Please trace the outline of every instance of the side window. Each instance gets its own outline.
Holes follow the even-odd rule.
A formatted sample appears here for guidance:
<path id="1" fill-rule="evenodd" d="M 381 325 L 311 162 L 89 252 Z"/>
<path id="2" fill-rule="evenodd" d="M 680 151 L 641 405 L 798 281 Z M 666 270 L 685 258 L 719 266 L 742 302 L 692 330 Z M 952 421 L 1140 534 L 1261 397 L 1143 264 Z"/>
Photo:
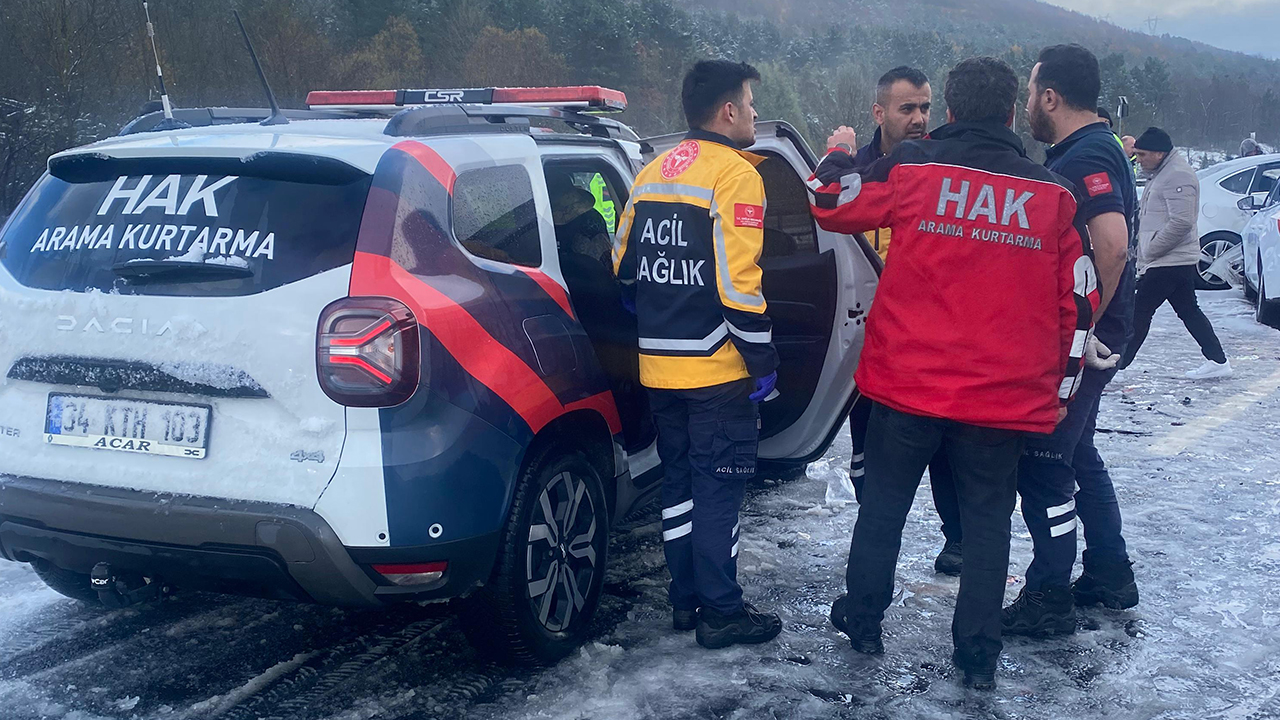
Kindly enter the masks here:
<path id="1" fill-rule="evenodd" d="M 1255 168 L 1249 168 L 1249 169 L 1239 172 L 1228 177 L 1219 182 L 1220 187 L 1230 192 L 1241 195 L 1248 194 L 1255 170 Z"/>
<path id="2" fill-rule="evenodd" d="M 1274 207 L 1280 200 L 1280 184 L 1276 184 L 1272 189 L 1263 207 Z"/>
<path id="3" fill-rule="evenodd" d="M 476 256 L 505 263 L 527 266 L 541 265 L 541 250 L 536 209 L 530 177 L 524 167 L 518 164 L 464 171 L 456 180 L 453 194 L 452 221 L 455 237 L 464 248 Z"/>
<path id="4" fill-rule="evenodd" d="M 590 159 L 574 160 L 549 160 L 544 167 L 559 251 L 563 258 L 567 252 L 598 259 L 607 266 L 611 267 L 610 257 L 618 220 L 626 204 L 627 188 L 622 184 L 616 171 L 606 161 Z"/>
<path id="5" fill-rule="evenodd" d="M 780 155 L 766 151 L 761 151 L 767 159 L 756 167 L 764 182 L 767 205 L 765 217 L 763 258 L 784 257 L 800 254 L 814 254 L 818 252 L 816 230 L 810 210 L 807 192 L 802 180 L 790 163 Z"/>
<path id="6" fill-rule="evenodd" d="M 1276 185 L 1276 180 L 1277 174 L 1280 174 L 1280 164 L 1270 164 L 1259 167 L 1253 180 L 1252 186 L 1249 191 L 1250 194 L 1255 193 L 1270 192 Z"/>

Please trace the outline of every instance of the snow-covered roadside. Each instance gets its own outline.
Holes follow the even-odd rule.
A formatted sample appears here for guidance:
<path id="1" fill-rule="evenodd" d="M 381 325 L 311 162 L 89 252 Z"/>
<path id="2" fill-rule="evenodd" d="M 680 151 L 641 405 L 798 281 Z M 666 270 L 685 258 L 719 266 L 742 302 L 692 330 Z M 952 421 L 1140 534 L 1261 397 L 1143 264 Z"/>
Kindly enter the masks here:
<path id="1" fill-rule="evenodd" d="M 1280 578 L 1280 392 L 1280 332 L 1254 324 L 1237 292 L 1202 295 L 1237 369 L 1236 377 L 1217 384 L 1194 384 L 1180 375 L 1200 362 L 1198 350 L 1167 306 L 1159 314 L 1150 339 L 1121 388 L 1112 388 L 1104 399 L 1099 446 L 1113 467 L 1144 602 L 1134 611 L 1084 610 L 1076 636 L 1046 641 L 1008 638 L 999 689 L 989 696 L 963 690 L 951 668 L 949 623 L 958 581 L 932 573 L 932 559 L 942 543 L 928 488 L 922 485 L 904 537 L 897 598 L 886 620 L 887 655 L 880 659 L 856 655 L 826 621 L 830 600 L 841 592 L 843 567 L 857 507 L 825 504 L 828 483 L 848 464 L 849 446 L 846 437 L 798 483 L 752 494 L 743 523 L 741 572 L 750 598 L 781 613 L 787 627 L 777 644 L 710 653 L 696 646 L 691 635 L 671 632 L 661 584 L 640 585 L 645 599 L 615 631 L 541 678 L 528 697 L 500 701 L 484 718 L 571 718 L 1038 717 L 1072 718 L 1273 717 L 1280 713 L 1280 601 L 1273 592 Z M 1030 539 L 1017 516 L 1008 599 L 1014 598 L 1030 555 Z M 1237 415 L 1223 419 L 1217 411 L 1242 392 L 1255 392 Z M 1202 435 L 1196 429 L 1205 421 L 1218 426 Z M 1173 446 L 1160 443 L 1177 430 Z"/>
<path id="2" fill-rule="evenodd" d="M 750 600 L 782 614 L 786 627 L 777 643 L 709 653 L 670 629 L 659 527 L 655 512 L 623 529 L 611 543 L 611 566 L 594 642 L 556 667 L 531 672 L 494 667 L 475 658 L 452 620 L 411 607 L 362 612 L 208 595 L 181 595 L 164 605 L 104 613 L 86 610 L 45 590 L 26 566 L 0 562 L 0 719 L 131 720 L 217 717 L 244 720 L 262 717 L 355 720 L 375 718 L 809 718 L 814 717 L 1271 718 L 1280 710 L 1280 508 L 1280 332 L 1254 324 L 1238 291 L 1201 295 L 1238 373 L 1225 382 L 1195 384 L 1180 375 L 1201 362 L 1194 344 L 1168 307 L 1158 314 L 1150 339 L 1123 383 L 1104 396 L 1099 444 L 1116 478 L 1144 602 L 1132 612 L 1085 610 L 1076 636 L 1043 642 L 1009 639 L 998 691 L 986 695 L 962 689 L 950 665 L 949 621 L 958 581 L 932 574 L 932 558 L 942 543 L 927 487 L 922 486 L 904 538 L 899 594 L 886 622 L 888 653 L 880 659 L 856 655 L 825 620 L 831 599 L 841 591 L 844 562 L 857 505 L 827 501 L 850 457 L 847 435 L 799 481 L 758 483 L 743 514 L 741 567 Z M 1016 516 L 1009 599 L 1030 557 L 1030 539 Z"/>

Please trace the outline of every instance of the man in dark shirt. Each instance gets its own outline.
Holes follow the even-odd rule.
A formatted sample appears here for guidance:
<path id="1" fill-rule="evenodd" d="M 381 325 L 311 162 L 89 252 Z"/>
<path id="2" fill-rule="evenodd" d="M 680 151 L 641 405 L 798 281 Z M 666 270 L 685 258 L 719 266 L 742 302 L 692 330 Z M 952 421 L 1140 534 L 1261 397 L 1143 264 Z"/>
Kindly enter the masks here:
<path id="1" fill-rule="evenodd" d="M 1019 467 L 1018 491 L 1022 497 L 1022 511 L 1034 544 L 1035 556 L 1026 573 L 1026 585 L 1016 601 L 1004 610 L 1003 629 L 1006 634 L 1041 635 L 1075 632 L 1075 605 L 1103 604 L 1117 609 L 1135 606 L 1139 597 L 1121 531 L 1121 519 L 1113 485 L 1093 440 L 1101 393 L 1116 372 L 1115 364 L 1132 336 L 1135 278 L 1129 250 L 1137 204 L 1133 170 L 1111 130 L 1095 113 L 1100 86 L 1098 62 L 1091 52 L 1077 45 L 1046 47 L 1031 74 L 1028 112 L 1035 139 L 1054 144 L 1047 152 L 1046 166 L 1076 185 L 1077 223 L 1087 225 L 1093 246 L 1101 298 L 1081 386 L 1064 419 L 1052 435 L 1030 441 Z M 1086 530 L 1083 576 L 1069 587 L 1075 557 L 1077 517 Z"/>
<path id="2" fill-rule="evenodd" d="M 927 136 L 931 106 L 931 88 L 927 75 L 916 68 L 900 66 L 887 71 L 878 81 L 872 113 L 878 127 L 869 142 L 855 151 L 856 133 L 845 125 L 838 128 L 828 140 L 828 149 L 839 148 L 853 155 L 853 166 L 858 172 L 866 169 L 907 140 L 920 140 Z M 930 483 L 935 506 L 941 521 L 945 544 L 933 563 L 937 573 L 958 577 L 962 569 L 962 532 L 959 501 L 946 452 L 939 451 L 929 463 Z M 865 440 L 872 404 L 868 398 L 860 397 L 851 411 L 850 426 L 852 449 L 850 476 L 860 503 L 865 472 Z M 863 235 L 882 259 L 886 259 L 891 238 L 889 228 L 879 228 Z"/>

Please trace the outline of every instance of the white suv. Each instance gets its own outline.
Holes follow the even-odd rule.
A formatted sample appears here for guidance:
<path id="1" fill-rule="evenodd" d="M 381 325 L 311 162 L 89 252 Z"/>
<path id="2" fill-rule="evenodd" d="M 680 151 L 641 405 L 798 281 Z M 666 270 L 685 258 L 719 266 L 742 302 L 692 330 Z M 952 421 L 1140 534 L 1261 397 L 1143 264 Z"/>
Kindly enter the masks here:
<path id="1" fill-rule="evenodd" d="M 662 478 L 646 396 L 638 381 L 636 327 L 595 236 L 586 243 L 561 239 L 565 212 L 594 196 L 601 227 L 609 227 L 645 157 L 671 141 L 641 142 L 627 126 L 593 113 L 622 106 L 622 93 L 597 88 L 312 93 L 310 110 L 286 112 L 289 124 L 261 124 L 265 110 L 205 109 L 178 112 L 188 129 L 158 130 L 158 115 L 141 118 L 118 137 L 58 154 L 0 233 L 0 557 L 27 563 L 54 589 L 77 599 L 119 605 L 151 599 L 176 586 L 352 606 L 457 598 L 471 641 L 509 662 L 562 658 L 584 637 L 603 586 L 608 527 L 656 494 Z M 785 123 L 760 123 L 756 145 L 768 200 L 762 267 L 779 356 L 779 398 L 762 406 L 761 459 L 794 467 L 824 454 L 854 400 L 853 374 L 880 265 L 865 242 L 815 227 L 804 184 L 816 161 L 802 139 Z"/>

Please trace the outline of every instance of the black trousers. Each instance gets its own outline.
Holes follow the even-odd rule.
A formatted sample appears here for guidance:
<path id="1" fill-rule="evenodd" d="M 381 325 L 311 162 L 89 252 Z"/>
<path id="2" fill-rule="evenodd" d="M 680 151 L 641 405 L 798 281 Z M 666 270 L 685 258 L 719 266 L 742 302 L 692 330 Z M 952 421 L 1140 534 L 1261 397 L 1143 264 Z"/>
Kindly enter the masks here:
<path id="1" fill-rule="evenodd" d="M 943 537 L 949 542 L 961 542 L 963 537 L 959 505 L 955 484 L 951 472 L 950 463 L 945 451 L 939 450 L 928 464 L 931 491 L 935 507 L 941 521 Z M 852 448 L 850 475 L 856 498 L 861 504 L 865 474 L 865 448 L 867 428 L 873 403 L 869 398 L 861 397 L 855 404 L 850 415 L 850 429 Z"/>
<path id="2" fill-rule="evenodd" d="M 876 403 L 872 410 L 866 440 L 866 484 L 852 540 L 846 576 L 848 599 L 846 618 L 854 635 L 878 635 L 885 611 L 892 601 L 895 569 L 905 522 L 926 465 L 941 448 L 947 454 L 958 493 L 961 519 L 964 528 L 963 567 L 952 627 L 954 644 L 965 667 L 995 669 L 1001 649 L 1001 614 L 1009 562 L 1011 516 L 1015 508 L 1018 462 L 1026 442 L 1024 433 L 978 427 L 952 421 L 906 414 Z"/>
<path id="3" fill-rule="evenodd" d="M 1210 322 L 1198 305 L 1195 288 L 1198 273 L 1195 265 L 1180 266 L 1148 268 L 1137 281 L 1134 310 L 1134 338 L 1127 349 L 1119 366 L 1122 370 L 1130 365 L 1148 334 L 1154 314 L 1163 303 L 1168 301 L 1187 329 L 1199 345 L 1205 358 L 1218 363 L 1225 363 L 1227 358 Z"/>
<path id="4" fill-rule="evenodd" d="M 755 388 L 754 380 L 749 379 L 707 388 L 684 390 L 648 390 L 658 434 L 658 453 L 664 466 L 662 523 L 665 555 L 672 580 L 668 592 L 673 608 L 681 610 L 708 608 L 727 615 L 738 611 L 743 607 L 742 592 L 736 578 L 739 531 L 738 516 L 747 481 L 755 475 L 759 420 L 757 405 L 748 398 Z"/>

